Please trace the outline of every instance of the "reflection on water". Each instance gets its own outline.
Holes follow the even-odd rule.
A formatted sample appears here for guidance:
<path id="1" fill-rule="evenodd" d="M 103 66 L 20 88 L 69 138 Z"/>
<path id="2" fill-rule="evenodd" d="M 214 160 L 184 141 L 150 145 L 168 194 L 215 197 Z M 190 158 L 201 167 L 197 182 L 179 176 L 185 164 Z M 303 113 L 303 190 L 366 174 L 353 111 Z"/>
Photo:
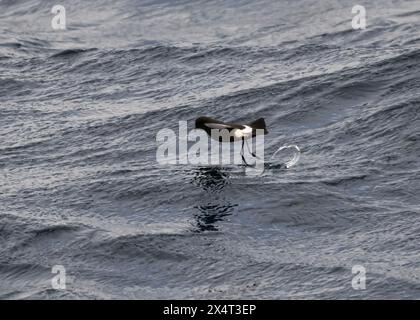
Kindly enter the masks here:
<path id="1" fill-rule="evenodd" d="M 203 197 L 203 203 L 194 207 L 199 211 L 195 214 L 196 224 L 196 232 L 211 231 L 218 231 L 217 222 L 222 221 L 233 212 L 237 204 L 232 204 L 226 197 L 225 187 L 230 183 L 229 179 L 229 175 L 226 171 L 222 171 L 223 168 L 215 167 L 201 167 L 194 172 L 193 183 L 201 188 L 205 191 L 205 195 Z"/>
<path id="2" fill-rule="evenodd" d="M 223 221 L 225 217 L 231 215 L 234 209 L 237 204 L 216 204 L 214 205 L 211 204 L 207 205 L 202 205 L 195 207 L 201 212 L 195 215 L 196 221 L 197 231 L 218 231 L 218 227 L 215 224 L 219 221 Z"/>
<path id="3" fill-rule="evenodd" d="M 213 192 L 219 192 L 223 190 L 225 186 L 229 183 L 229 176 L 227 172 L 223 172 L 220 167 L 199 167 L 194 173 L 194 184 L 201 187 L 206 191 Z"/>

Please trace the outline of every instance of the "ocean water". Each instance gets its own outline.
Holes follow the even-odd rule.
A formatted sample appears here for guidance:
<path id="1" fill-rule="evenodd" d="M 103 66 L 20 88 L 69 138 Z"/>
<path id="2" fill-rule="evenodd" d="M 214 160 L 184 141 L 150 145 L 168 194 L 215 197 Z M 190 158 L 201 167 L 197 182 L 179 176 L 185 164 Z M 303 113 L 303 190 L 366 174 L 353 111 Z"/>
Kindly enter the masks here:
<path id="1" fill-rule="evenodd" d="M 367 29 L 352 30 L 352 2 L 344 1 L 213 0 L 209 1 L 63 0 L 0 0 L 0 299 L 324 299 L 420 299 L 420 1 L 363 1 L 367 11 Z M 246 175 L 242 166 L 159 165 L 156 160 L 156 133 L 162 128 L 177 129 L 179 121 L 187 121 L 191 130 L 196 117 L 205 115 L 229 121 L 248 122 L 264 116 L 269 133 L 265 138 L 265 154 L 268 159 L 282 144 L 297 144 L 302 156 L 296 166 L 268 171 L 259 176 Z M 58 3 L 65 7 L 67 30 L 53 30 L 51 8 Z M 67 275 L 65 291 L 52 289 L 52 267 L 61 264 Z M 354 290 L 352 267 L 360 265 L 366 270 L 366 289 Z"/>

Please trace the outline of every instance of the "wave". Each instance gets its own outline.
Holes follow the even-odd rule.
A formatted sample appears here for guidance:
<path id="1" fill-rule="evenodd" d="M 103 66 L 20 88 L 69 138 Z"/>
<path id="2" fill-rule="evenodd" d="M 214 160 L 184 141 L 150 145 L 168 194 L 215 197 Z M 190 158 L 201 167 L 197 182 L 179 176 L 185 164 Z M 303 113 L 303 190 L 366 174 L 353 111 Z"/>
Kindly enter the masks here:
<path id="1" fill-rule="evenodd" d="M 99 298 L 116 297 L 239 298 L 309 298 L 356 298 L 353 288 L 344 287 L 355 261 L 366 264 L 367 270 L 376 270 L 370 289 L 364 292 L 364 298 L 415 297 L 418 289 L 413 260 L 418 250 L 414 244 L 419 230 L 417 193 L 420 156 L 418 127 L 419 83 L 418 8 L 411 2 L 386 0 L 380 8 L 369 2 L 368 29 L 352 31 L 350 9 L 338 2 L 317 3 L 318 11 L 308 2 L 286 2 L 267 0 L 257 4 L 247 1 L 206 2 L 121 0 L 118 4 L 108 0 L 64 1 L 68 14 L 68 29 L 58 32 L 50 30 L 52 0 L 0 1 L 0 92 L 0 167 L 4 178 L 0 179 L 0 203 L 4 213 L 0 217 L 0 298 Z M 184 165 L 161 167 L 156 161 L 156 132 L 165 127 L 178 131 L 178 121 L 186 120 L 190 130 L 199 114 L 231 121 L 249 121 L 264 116 L 270 133 L 265 137 L 266 159 L 282 145 L 295 144 L 304 151 L 295 166 L 256 177 L 246 176 L 242 166 L 204 166 Z M 71 280 L 66 292 L 51 292 L 51 266 L 65 264 Z M 400 261 L 396 272 L 392 261 Z"/>

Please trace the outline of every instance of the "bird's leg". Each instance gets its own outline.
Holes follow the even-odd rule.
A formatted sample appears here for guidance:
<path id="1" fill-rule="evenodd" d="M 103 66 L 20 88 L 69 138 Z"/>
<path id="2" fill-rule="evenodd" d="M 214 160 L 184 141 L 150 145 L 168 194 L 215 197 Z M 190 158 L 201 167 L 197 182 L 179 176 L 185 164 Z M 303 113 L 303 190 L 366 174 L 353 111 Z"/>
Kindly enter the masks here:
<path id="1" fill-rule="evenodd" d="M 260 156 L 259 158 L 254 152 L 253 153 L 249 146 L 248 141 L 246 142 L 247 148 L 249 152 L 253 157 L 261 160 Z"/>
<path id="2" fill-rule="evenodd" d="M 242 136 L 242 141 L 241 154 L 242 160 L 245 164 L 246 166 L 250 166 L 249 165 L 246 161 L 244 155 L 244 145 L 245 141 L 243 137 Z"/>
<path id="3" fill-rule="evenodd" d="M 254 151 L 253 153 L 249 146 L 248 141 L 246 143 L 248 151 L 254 158 L 259 158 L 255 155 Z"/>

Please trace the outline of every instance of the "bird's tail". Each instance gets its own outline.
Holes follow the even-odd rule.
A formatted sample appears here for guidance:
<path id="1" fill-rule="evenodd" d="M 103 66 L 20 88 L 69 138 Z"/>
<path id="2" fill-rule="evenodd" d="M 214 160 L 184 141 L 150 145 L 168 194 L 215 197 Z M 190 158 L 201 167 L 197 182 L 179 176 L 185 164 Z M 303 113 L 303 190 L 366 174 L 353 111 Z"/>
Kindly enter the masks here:
<path id="1" fill-rule="evenodd" d="M 268 132 L 266 128 L 266 124 L 264 118 L 260 118 L 256 120 L 250 123 L 249 122 L 249 126 L 253 128 L 254 129 L 264 129 L 264 134 L 267 134 Z"/>

